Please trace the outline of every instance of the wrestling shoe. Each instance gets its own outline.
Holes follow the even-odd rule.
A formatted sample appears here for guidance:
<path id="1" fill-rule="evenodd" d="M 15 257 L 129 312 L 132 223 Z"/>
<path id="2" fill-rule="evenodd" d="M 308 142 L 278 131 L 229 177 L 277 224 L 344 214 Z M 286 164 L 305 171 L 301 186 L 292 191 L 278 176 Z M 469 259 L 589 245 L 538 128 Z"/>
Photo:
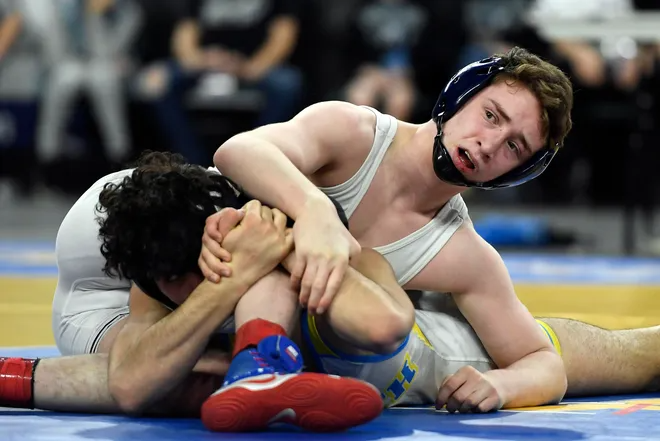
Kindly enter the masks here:
<path id="1" fill-rule="evenodd" d="M 203 403 L 200 418 L 207 429 L 217 432 L 239 432 L 264 430 L 270 425 L 280 423 L 291 424 L 310 431 L 320 432 L 341 431 L 367 422 L 377 417 L 383 410 L 382 399 L 377 389 L 368 383 L 359 380 L 318 373 L 303 373 L 300 352 L 294 342 L 282 335 L 264 338 L 255 349 L 247 349 L 239 353 L 233 360 L 223 386 Z"/>

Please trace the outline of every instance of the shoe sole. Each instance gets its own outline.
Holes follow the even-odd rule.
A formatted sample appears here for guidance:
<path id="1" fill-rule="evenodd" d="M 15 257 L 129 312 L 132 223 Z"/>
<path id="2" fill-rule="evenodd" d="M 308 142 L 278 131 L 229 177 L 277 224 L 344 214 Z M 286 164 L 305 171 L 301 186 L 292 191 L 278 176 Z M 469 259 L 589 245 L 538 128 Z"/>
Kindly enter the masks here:
<path id="1" fill-rule="evenodd" d="M 215 432 L 241 432 L 262 430 L 274 423 L 289 423 L 314 432 L 328 432 L 341 431 L 370 421 L 380 415 L 383 409 L 383 402 L 377 389 L 368 383 L 354 379 L 314 373 L 304 373 L 288 375 L 263 375 L 239 382 L 222 389 L 205 401 L 201 410 L 201 419 L 206 428 Z"/>

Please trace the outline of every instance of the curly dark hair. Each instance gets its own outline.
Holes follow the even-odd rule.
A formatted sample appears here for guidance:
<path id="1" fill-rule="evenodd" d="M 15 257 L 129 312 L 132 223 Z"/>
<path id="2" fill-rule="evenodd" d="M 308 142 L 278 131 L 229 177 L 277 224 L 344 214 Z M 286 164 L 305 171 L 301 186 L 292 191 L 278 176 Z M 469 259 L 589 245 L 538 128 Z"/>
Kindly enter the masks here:
<path id="1" fill-rule="evenodd" d="M 248 199 L 236 184 L 227 178 L 200 166 L 187 163 L 181 155 L 161 152 L 145 152 L 137 162 L 134 171 L 118 184 L 107 183 L 100 194 L 97 206 L 101 252 L 106 261 L 103 271 L 107 276 L 139 281 L 177 277 L 190 272 L 199 272 L 197 262 L 201 247 L 201 239 L 207 217 L 225 207 L 241 208 Z"/>

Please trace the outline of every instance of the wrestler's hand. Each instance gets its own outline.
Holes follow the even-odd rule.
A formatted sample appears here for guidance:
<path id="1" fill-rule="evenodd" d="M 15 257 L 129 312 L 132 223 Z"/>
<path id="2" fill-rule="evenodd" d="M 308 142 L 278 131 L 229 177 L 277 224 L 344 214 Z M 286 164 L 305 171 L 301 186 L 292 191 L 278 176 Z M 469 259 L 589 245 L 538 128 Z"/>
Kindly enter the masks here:
<path id="1" fill-rule="evenodd" d="M 232 278 L 240 278 L 250 286 L 262 277 L 271 272 L 293 249 L 293 238 L 292 231 L 286 227 L 287 218 L 281 211 L 263 206 L 259 201 L 253 200 L 244 206 L 245 214 L 239 225 L 228 233 L 222 243 L 223 248 L 231 253 L 232 259 L 227 265 L 234 270 Z"/>
<path id="2" fill-rule="evenodd" d="M 226 277 L 231 276 L 231 269 L 225 262 L 231 262 L 231 254 L 221 246 L 223 239 L 243 218 L 245 211 L 231 208 L 225 208 L 207 218 L 202 241 L 202 247 L 198 261 L 198 264 L 205 278 L 212 282 L 216 283 L 220 281 L 221 276 Z"/>
<path id="3" fill-rule="evenodd" d="M 293 227 L 293 231 L 296 254 L 296 262 L 291 272 L 291 282 L 294 287 L 300 287 L 300 302 L 311 314 L 322 314 L 328 307 L 340 287 L 348 266 L 350 257 L 360 253 L 360 245 L 351 235 L 339 218 L 335 208 L 326 204 L 315 205 L 311 203 L 297 218 Z"/>
<path id="4" fill-rule="evenodd" d="M 457 411 L 461 413 L 474 412 L 488 412 L 500 409 L 504 402 L 502 395 L 498 390 L 493 381 L 471 366 L 465 366 L 452 375 L 448 376 L 444 381 L 439 391 L 436 401 L 436 408 L 440 409 L 445 405 L 448 412 L 453 413 Z"/>

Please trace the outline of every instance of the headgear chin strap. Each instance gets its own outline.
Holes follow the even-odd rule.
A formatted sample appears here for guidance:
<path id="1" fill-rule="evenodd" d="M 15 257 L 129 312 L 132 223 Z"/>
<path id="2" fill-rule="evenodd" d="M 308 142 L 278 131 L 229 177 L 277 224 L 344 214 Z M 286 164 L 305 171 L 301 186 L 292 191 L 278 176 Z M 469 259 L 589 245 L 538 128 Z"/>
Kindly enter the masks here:
<path id="1" fill-rule="evenodd" d="M 438 132 L 434 140 L 433 155 L 434 170 L 438 178 L 453 185 L 486 189 L 493 189 L 517 186 L 538 177 L 547 167 L 557 152 L 557 146 L 543 148 L 525 163 L 499 177 L 487 182 L 472 182 L 466 179 L 455 166 L 447 149 L 442 142 L 442 125 L 456 114 L 458 110 L 476 94 L 490 84 L 495 77 L 504 71 L 505 67 L 502 58 L 492 57 L 467 65 L 452 78 L 441 93 L 433 110 L 433 120 L 437 124 Z"/>

